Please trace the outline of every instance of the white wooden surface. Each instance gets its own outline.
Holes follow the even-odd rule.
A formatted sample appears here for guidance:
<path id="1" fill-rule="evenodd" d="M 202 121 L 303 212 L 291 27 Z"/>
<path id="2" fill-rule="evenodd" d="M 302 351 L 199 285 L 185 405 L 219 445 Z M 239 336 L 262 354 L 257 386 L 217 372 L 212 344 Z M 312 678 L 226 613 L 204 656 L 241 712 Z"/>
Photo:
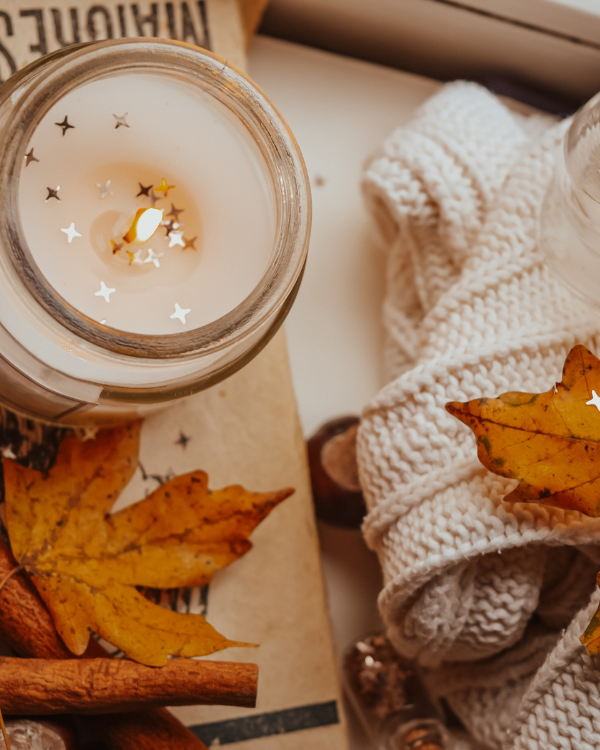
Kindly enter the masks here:
<path id="1" fill-rule="evenodd" d="M 384 283 L 384 255 L 360 195 L 361 166 L 390 132 L 408 119 L 417 107 L 437 89 L 440 84 L 427 79 L 260 36 L 252 44 L 249 56 L 249 73 L 278 105 L 301 145 L 313 188 L 313 230 L 306 274 L 297 300 L 286 324 L 292 371 L 302 423 L 307 436 L 325 420 L 347 413 L 359 413 L 364 405 L 382 387 L 380 307 Z M 365 546 L 359 533 L 320 525 L 323 569 L 328 593 L 335 645 L 339 655 L 348 644 L 366 633 L 381 629 L 375 601 L 381 585 L 378 563 Z M 367 743 L 358 725 L 350 718 L 352 750 L 365 750 Z"/>

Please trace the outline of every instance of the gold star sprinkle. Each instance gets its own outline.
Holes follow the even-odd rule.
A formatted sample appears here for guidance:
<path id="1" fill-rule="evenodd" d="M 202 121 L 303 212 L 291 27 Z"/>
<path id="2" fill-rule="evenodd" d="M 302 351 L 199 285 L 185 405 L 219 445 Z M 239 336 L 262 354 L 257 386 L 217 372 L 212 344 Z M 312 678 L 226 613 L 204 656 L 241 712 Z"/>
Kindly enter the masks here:
<path id="1" fill-rule="evenodd" d="M 39 162 L 39 158 L 38 160 L 34 155 L 34 148 L 31 148 L 29 152 L 25 154 L 26 163 L 26 167 L 32 162 Z"/>
<path id="2" fill-rule="evenodd" d="M 126 118 L 128 115 L 127 111 L 123 116 L 118 116 L 114 114 L 112 115 L 115 119 L 116 123 L 115 125 L 115 129 L 117 129 L 121 126 L 123 126 L 127 128 L 130 128 L 129 124 L 127 123 Z"/>
<path id="3" fill-rule="evenodd" d="M 197 250 L 196 246 L 195 248 L 195 243 L 197 239 L 197 235 L 196 237 L 189 239 L 185 239 L 183 247 L 183 250 L 190 249 Z"/>
<path id="4" fill-rule="evenodd" d="M 154 191 L 163 193 L 165 198 L 167 197 L 169 190 L 175 189 L 176 186 L 170 186 L 164 178 L 162 178 L 160 186 Z"/>
<path id="5" fill-rule="evenodd" d="M 148 196 L 153 207 L 155 207 L 157 201 L 163 199 L 163 196 L 159 195 L 158 196 L 154 190 L 152 190 L 149 196 Z"/>
<path id="6" fill-rule="evenodd" d="M 141 182 L 139 182 L 140 190 L 136 196 L 136 197 L 145 196 L 150 197 L 150 191 L 152 190 L 153 186 L 154 185 L 150 185 L 146 187 L 144 186 L 143 186 Z"/>
<path id="7" fill-rule="evenodd" d="M 115 254 L 120 251 L 123 246 L 123 243 L 117 243 L 113 240 L 111 238 L 112 253 Z"/>
<path id="8" fill-rule="evenodd" d="M 183 209 L 179 209 L 175 208 L 173 203 L 171 203 L 171 209 L 167 216 L 171 218 L 176 222 L 180 221 L 179 220 L 179 214 L 183 212 L 185 210 Z"/>
<path id="9" fill-rule="evenodd" d="M 175 229 L 177 228 L 176 223 L 172 220 L 167 221 L 169 222 L 162 222 L 162 226 L 166 229 L 166 233 L 167 238 L 171 232 Z"/>
<path id="10" fill-rule="evenodd" d="M 75 129 L 75 127 L 68 123 L 68 118 L 66 115 L 63 121 L 59 123 L 54 124 L 62 128 L 62 135 L 64 136 L 66 133 L 68 129 Z"/>
<path id="11" fill-rule="evenodd" d="M 49 187 L 46 188 L 48 192 L 48 194 L 45 200 L 45 202 L 46 202 L 52 198 L 56 198 L 55 199 L 60 201 L 60 199 L 58 195 L 58 191 L 60 190 L 60 186 L 58 186 L 54 189 L 53 189 Z"/>
<path id="12" fill-rule="evenodd" d="M 134 252 L 127 250 L 127 254 L 129 258 L 129 264 L 140 264 L 144 262 L 141 258 L 142 248 L 141 248 Z"/>

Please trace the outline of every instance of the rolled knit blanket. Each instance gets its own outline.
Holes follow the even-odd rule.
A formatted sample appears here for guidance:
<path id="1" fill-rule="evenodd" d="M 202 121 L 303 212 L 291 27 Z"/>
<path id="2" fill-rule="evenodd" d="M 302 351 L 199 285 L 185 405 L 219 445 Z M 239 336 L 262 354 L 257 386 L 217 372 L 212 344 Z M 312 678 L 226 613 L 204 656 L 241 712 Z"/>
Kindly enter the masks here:
<path id="1" fill-rule="evenodd" d="M 555 123 L 548 118 L 516 115 L 485 90 L 471 83 L 448 84 L 422 108 L 413 121 L 393 134 L 367 168 L 363 184 L 365 197 L 389 244 L 387 288 L 384 304 L 385 357 L 389 383 L 365 409 L 358 435 L 357 451 L 361 478 L 369 510 L 363 529 L 368 544 L 377 552 L 385 575 L 379 605 L 395 647 L 428 668 L 431 682 L 479 741 L 489 748 L 600 748 L 600 733 L 595 746 L 574 742 L 569 720 L 542 730 L 547 714 L 534 726 L 525 714 L 547 706 L 543 674 L 563 661 L 547 657 L 551 648 L 561 649 L 560 632 L 590 600 L 599 563 L 600 520 L 542 505 L 505 503 L 503 499 L 515 483 L 490 473 L 478 463 L 473 433 L 446 412 L 444 404 L 513 391 L 542 392 L 559 380 L 566 355 L 576 342 L 600 354 L 600 315 L 572 296 L 551 273 L 537 244 L 537 223 L 543 197 L 568 123 Z M 592 725 L 600 730 L 599 672 L 573 669 L 593 684 Z M 570 665 L 586 657 L 571 625 L 564 638 L 571 637 Z"/>

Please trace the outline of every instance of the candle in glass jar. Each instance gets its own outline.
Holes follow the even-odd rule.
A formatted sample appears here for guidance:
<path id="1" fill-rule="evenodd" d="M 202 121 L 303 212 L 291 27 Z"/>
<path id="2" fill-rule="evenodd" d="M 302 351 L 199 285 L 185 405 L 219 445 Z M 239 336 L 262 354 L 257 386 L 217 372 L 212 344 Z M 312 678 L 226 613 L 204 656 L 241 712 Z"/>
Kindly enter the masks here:
<path id="1" fill-rule="evenodd" d="M 93 418 L 97 423 L 140 415 L 214 384 L 244 366 L 272 337 L 290 309 L 300 284 L 310 235 L 310 197 L 306 172 L 296 141 L 272 103 L 251 81 L 224 60 L 191 45 L 156 39 L 102 41 L 57 51 L 19 72 L 0 88 L 0 180 L 3 196 L 3 220 L 0 224 L 0 401 L 21 413 L 67 424 Z"/>
<path id="2" fill-rule="evenodd" d="M 122 331 L 143 334 L 167 334 L 200 327 L 218 319 L 239 305 L 258 284 L 270 260 L 276 236 L 276 215 L 264 158 L 244 126 L 206 93 L 184 82 L 140 73 L 131 73 L 89 83 L 68 93 L 45 114 L 32 136 L 22 163 L 19 193 L 21 223 L 32 257 L 49 284 L 76 310 L 93 320 Z M 136 236 L 136 217 L 141 221 L 151 236 Z"/>

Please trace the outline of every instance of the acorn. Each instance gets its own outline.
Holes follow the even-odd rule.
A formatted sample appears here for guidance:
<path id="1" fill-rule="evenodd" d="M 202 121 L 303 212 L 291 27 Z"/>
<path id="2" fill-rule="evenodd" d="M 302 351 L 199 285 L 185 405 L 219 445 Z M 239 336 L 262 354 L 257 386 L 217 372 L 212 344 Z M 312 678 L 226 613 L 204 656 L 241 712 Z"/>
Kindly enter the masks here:
<path id="1" fill-rule="evenodd" d="M 355 416 L 345 416 L 327 422 L 308 440 L 307 446 L 313 496 L 316 515 L 319 520 L 335 526 L 349 528 L 359 528 L 366 513 L 366 507 L 359 480 L 356 458 L 356 437 L 360 419 Z"/>

